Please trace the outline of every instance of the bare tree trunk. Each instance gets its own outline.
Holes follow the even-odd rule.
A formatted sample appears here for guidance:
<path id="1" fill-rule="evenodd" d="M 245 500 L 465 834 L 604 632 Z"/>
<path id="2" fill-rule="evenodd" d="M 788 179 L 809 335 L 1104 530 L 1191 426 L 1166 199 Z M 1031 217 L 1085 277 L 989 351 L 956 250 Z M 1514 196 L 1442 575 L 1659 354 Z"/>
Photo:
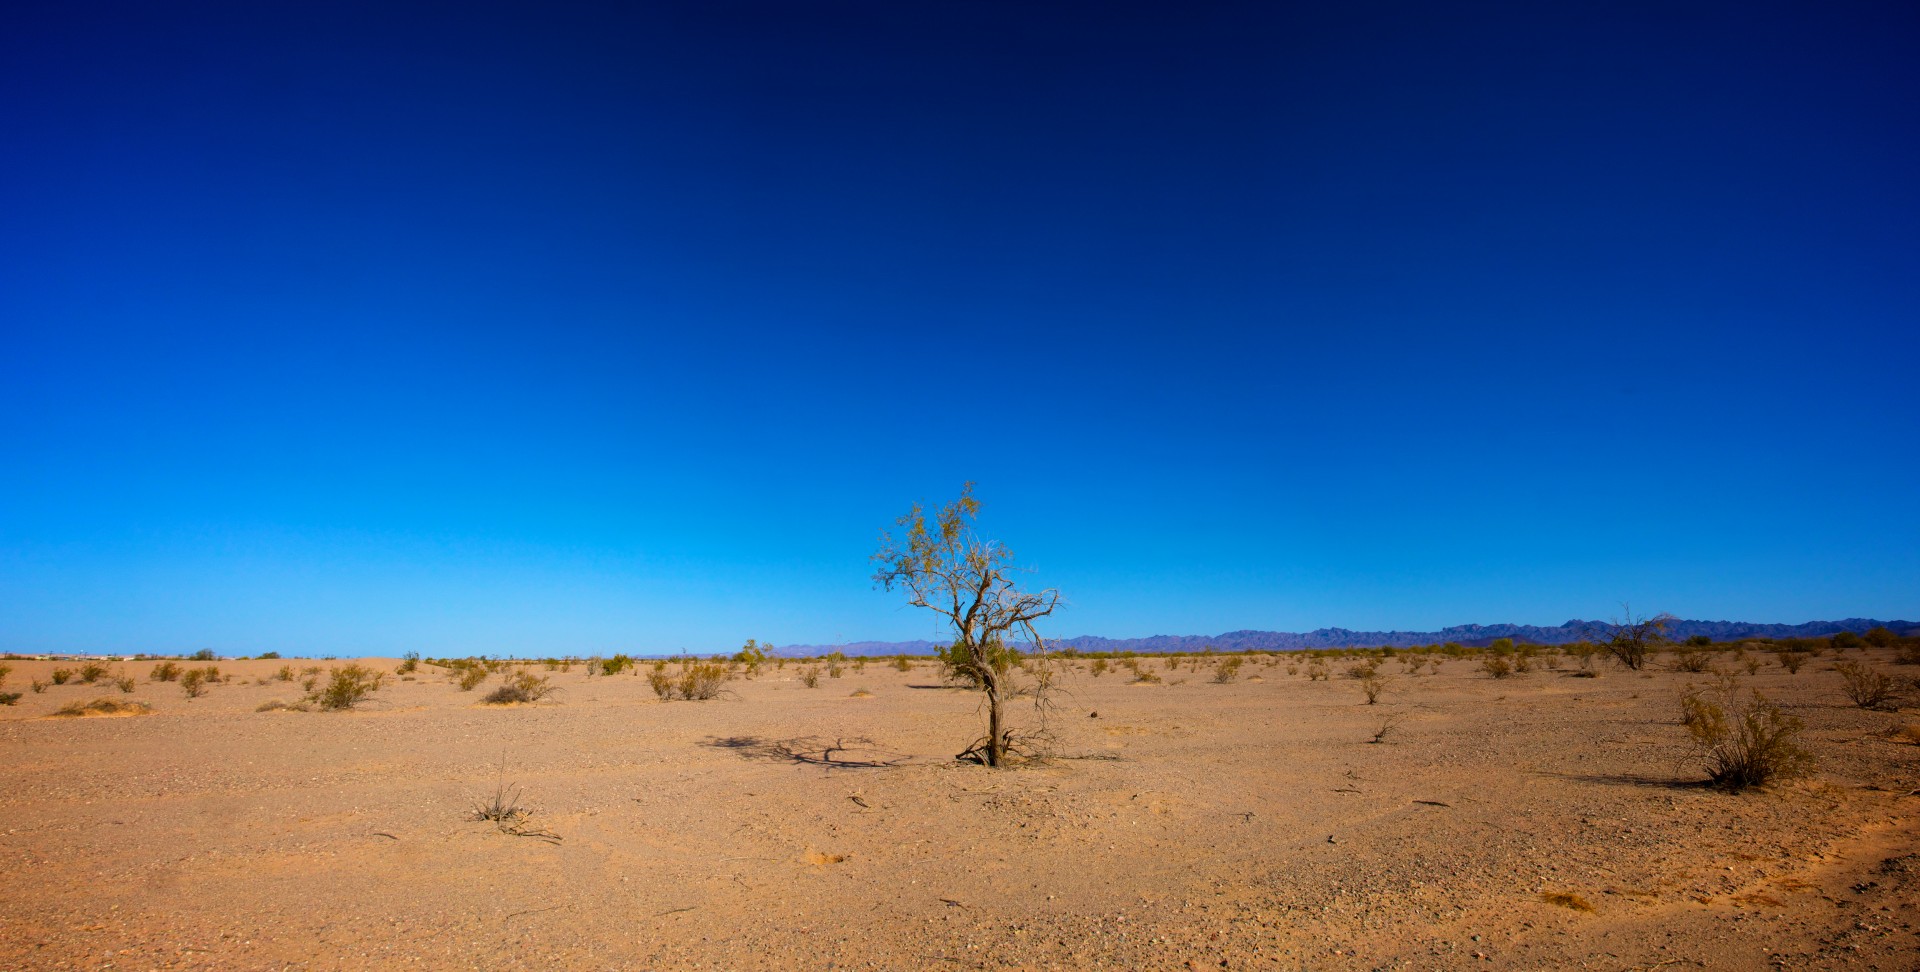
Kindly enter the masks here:
<path id="1" fill-rule="evenodd" d="M 1002 728 L 1002 705 L 996 675 L 989 664 L 983 668 L 983 685 L 988 699 L 989 715 L 989 733 L 986 750 L 986 761 L 988 766 L 995 767 L 1001 765 L 1004 755 L 1004 734 Z"/>

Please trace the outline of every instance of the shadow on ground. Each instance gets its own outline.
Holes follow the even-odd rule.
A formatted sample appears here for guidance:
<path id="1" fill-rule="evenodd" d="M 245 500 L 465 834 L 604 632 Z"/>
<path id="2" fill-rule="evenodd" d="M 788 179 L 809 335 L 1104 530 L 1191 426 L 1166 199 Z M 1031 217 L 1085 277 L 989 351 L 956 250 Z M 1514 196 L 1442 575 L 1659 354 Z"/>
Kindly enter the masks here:
<path id="1" fill-rule="evenodd" d="M 866 737 L 840 737 L 830 741 L 822 737 L 811 736 L 777 740 L 754 736 L 735 736 L 731 737 L 711 737 L 700 744 L 708 747 L 733 751 L 745 759 L 780 761 L 838 769 L 884 768 L 896 766 L 912 759 L 911 755 L 885 750 Z"/>

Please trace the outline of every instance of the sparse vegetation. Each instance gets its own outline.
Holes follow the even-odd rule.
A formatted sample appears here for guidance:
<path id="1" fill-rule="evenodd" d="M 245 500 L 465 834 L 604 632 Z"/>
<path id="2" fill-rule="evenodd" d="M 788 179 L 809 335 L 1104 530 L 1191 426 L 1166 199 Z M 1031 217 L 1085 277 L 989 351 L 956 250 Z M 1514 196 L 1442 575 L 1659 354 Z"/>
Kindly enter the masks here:
<path id="1" fill-rule="evenodd" d="M 216 668 L 193 668 L 181 672 L 178 677 L 178 681 L 186 697 L 190 699 L 201 697 L 205 694 L 209 686 L 218 682 L 218 672 Z"/>
<path id="2" fill-rule="evenodd" d="M 297 702 L 291 703 L 276 699 L 260 703 L 255 708 L 254 712 L 287 711 L 306 712 L 311 710 L 309 705 L 305 702 Z"/>
<path id="3" fill-rule="evenodd" d="M 385 676 L 356 663 L 330 669 L 325 685 L 309 691 L 305 701 L 329 711 L 350 709 L 382 687 Z"/>
<path id="4" fill-rule="evenodd" d="M 539 702 L 558 690 L 551 685 L 549 676 L 537 676 L 527 671 L 520 671 L 506 678 L 503 684 L 483 698 L 483 704 L 510 704 Z"/>
<path id="5" fill-rule="evenodd" d="M 1514 674 L 1512 663 L 1505 656 L 1497 654 L 1487 655 L 1482 661 L 1481 668 L 1486 674 L 1495 679 L 1506 679 Z"/>
<path id="6" fill-rule="evenodd" d="M 214 652 L 210 649 L 202 649 L 189 656 L 189 660 L 194 661 L 212 661 L 217 660 Z"/>
<path id="7" fill-rule="evenodd" d="M 1239 675 L 1239 671 L 1244 663 L 1244 658 L 1237 656 L 1222 659 L 1216 666 L 1212 678 L 1213 683 L 1226 684 L 1236 681 Z"/>
<path id="8" fill-rule="evenodd" d="M 56 668 L 51 673 L 50 677 L 54 685 L 63 685 L 72 680 L 74 673 L 72 670 L 63 668 Z"/>
<path id="9" fill-rule="evenodd" d="M 1600 646 L 1629 670 L 1642 670 L 1653 655 L 1666 640 L 1665 631 L 1676 619 L 1672 615 L 1663 613 L 1650 617 L 1636 617 L 1629 606 L 1623 606 L 1623 615 L 1613 622 L 1605 640 L 1599 642 Z"/>
<path id="10" fill-rule="evenodd" d="M 1862 663 L 1848 660 L 1835 663 L 1834 670 L 1842 676 L 1845 694 L 1853 704 L 1864 709 L 1886 710 L 1894 708 L 1897 694 L 1894 680 L 1889 676 Z"/>
<path id="11" fill-rule="evenodd" d="M 800 670 L 798 674 L 799 679 L 804 686 L 811 689 L 818 687 L 821 672 L 817 665 L 812 665 Z"/>
<path id="12" fill-rule="evenodd" d="M 396 674 L 402 675 L 412 673 L 418 669 L 420 662 L 420 654 L 416 651 L 406 651 L 401 662 L 396 668 Z"/>
<path id="13" fill-rule="evenodd" d="M 1380 673 L 1376 670 L 1371 670 L 1359 680 L 1367 705 L 1377 704 L 1380 695 L 1391 681 L 1391 677 Z"/>
<path id="14" fill-rule="evenodd" d="M 183 669 L 176 661 L 165 661 L 154 666 L 149 675 L 149 681 L 154 682 L 168 682 L 177 681 L 181 676 Z"/>
<path id="15" fill-rule="evenodd" d="M 152 710 L 145 702 L 119 700 L 108 697 L 101 697 L 88 702 L 74 702 L 56 711 L 54 716 L 69 717 L 130 715 L 144 714 Z"/>
<path id="16" fill-rule="evenodd" d="M 1707 772 L 1713 784 L 1732 793 L 1763 786 L 1773 781 L 1801 776 L 1812 767 L 1813 757 L 1797 743 L 1803 724 L 1761 695 L 1753 692 L 1743 703 L 1735 690 L 1723 692 L 1716 700 L 1696 691 L 1690 698 L 1683 696 L 1683 719 L 1697 753 L 1704 759 Z"/>
<path id="17" fill-rule="evenodd" d="M 1798 674 L 1807 661 L 1809 657 L 1805 652 L 1794 650 L 1776 651 L 1776 658 L 1781 668 L 1785 669 L 1790 674 Z"/>

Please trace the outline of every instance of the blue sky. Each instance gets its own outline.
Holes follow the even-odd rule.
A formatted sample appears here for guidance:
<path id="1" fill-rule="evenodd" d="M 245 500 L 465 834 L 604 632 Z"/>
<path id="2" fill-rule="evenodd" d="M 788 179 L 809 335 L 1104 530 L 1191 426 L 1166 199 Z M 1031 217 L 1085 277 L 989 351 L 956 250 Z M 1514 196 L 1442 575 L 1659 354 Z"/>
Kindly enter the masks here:
<path id="1" fill-rule="evenodd" d="M 1609 616 L 1621 601 L 1691 617 L 1787 622 L 1848 616 L 1919 617 L 1915 362 L 1920 301 L 1920 16 L 1899 5 L 1733 5 L 1631 13 L 1612 5 L 1104 5 L 687 3 L 641 5 L 39 5 L 18 11 L 0 42 L 0 329 L 0 649 L 589 653 L 933 637 L 934 625 L 868 583 L 876 535 L 917 498 L 940 503 L 976 479 L 986 526 L 1069 598 L 1053 635 L 1377 628 Z"/>

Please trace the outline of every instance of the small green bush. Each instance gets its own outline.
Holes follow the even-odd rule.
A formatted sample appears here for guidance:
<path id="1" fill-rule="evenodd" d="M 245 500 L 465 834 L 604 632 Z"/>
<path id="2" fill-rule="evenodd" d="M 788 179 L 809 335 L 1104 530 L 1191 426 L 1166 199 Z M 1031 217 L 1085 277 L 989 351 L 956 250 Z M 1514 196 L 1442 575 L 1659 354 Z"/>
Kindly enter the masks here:
<path id="1" fill-rule="evenodd" d="M 1482 670 L 1491 677 L 1497 679 L 1506 679 L 1514 674 L 1513 665 L 1506 656 L 1496 654 L 1485 657 L 1481 664 Z"/>
<path id="2" fill-rule="evenodd" d="M 63 685 L 70 681 L 74 677 L 74 673 L 71 669 L 59 668 L 50 673 L 53 684 L 58 685 Z"/>
<path id="3" fill-rule="evenodd" d="M 156 665 L 150 672 L 149 680 L 153 682 L 170 682 L 178 680 L 181 676 L 182 668 L 178 663 L 171 661 L 166 661 Z"/>
<path id="4" fill-rule="evenodd" d="M 1804 775 L 1813 766 L 1813 757 L 1796 742 L 1803 724 L 1758 693 L 1754 693 L 1743 704 L 1732 691 L 1717 700 L 1695 692 L 1690 699 L 1683 695 L 1683 717 L 1696 752 L 1705 760 L 1707 773 L 1715 785 L 1732 793 L 1763 786 L 1773 781 Z"/>

